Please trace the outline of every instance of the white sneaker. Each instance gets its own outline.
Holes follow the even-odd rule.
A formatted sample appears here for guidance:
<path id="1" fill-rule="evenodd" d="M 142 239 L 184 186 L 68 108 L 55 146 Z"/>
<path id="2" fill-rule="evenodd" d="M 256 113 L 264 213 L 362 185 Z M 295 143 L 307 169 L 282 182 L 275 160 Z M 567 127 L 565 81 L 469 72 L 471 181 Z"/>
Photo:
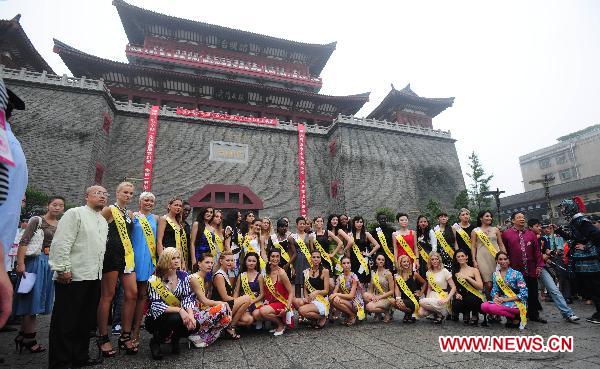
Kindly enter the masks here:
<path id="1" fill-rule="evenodd" d="M 571 315 L 571 316 L 565 318 L 566 321 L 571 323 L 575 323 L 579 321 L 581 319 L 575 315 Z"/>
<path id="2" fill-rule="evenodd" d="M 285 333 L 285 326 L 284 329 L 283 329 L 280 331 L 274 331 L 273 336 L 279 336 L 283 335 L 284 331 Z"/>

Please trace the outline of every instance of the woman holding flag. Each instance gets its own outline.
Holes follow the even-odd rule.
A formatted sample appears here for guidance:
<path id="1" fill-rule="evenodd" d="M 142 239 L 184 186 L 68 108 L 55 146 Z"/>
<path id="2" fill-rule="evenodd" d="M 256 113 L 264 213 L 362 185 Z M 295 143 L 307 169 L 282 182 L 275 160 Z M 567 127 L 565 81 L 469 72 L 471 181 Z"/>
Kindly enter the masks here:
<path id="1" fill-rule="evenodd" d="M 156 235 L 158 220 L 158 216 L 151 213 L 155 204 L 155 195 L 150 192 L 142 192 L 139 197 L 139 211 L 134 213 L 133 225 L 131 238 L 134 254 L 136 280 L 137 284 L 137 299 L 135 308 L 133 325 L 132 330 L 132 337 L 135 344 L 139 344 L 140 332 L 140 328 L 146 303 L 148 290 L 148 280 L 154 272 L 156 264 L 158 258 L 156 244 Z"/>

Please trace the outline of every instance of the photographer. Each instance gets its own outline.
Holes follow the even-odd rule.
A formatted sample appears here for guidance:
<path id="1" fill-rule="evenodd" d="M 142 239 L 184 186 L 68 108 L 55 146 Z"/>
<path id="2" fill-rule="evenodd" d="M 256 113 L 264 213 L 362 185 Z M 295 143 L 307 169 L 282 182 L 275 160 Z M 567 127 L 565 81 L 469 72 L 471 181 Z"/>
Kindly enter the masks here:
<path id="1" fill-rule="evenodd" d="M 581 198 L 575 197 L 576 198 L 563 200 L 559 206 L 561 212 L 569 224 L 563 229 L 558 229 L 557 232 L 566 239 L 569 244 L 568 260 L 569 258 L 568 268 L 569 272 L 574 273 L 578 286 L 581 287 L 583 294 L 591 298 L 596 308 L 596 312 L 590 317 L 585 320 L 594 324 L 600 324 L 600 260 L 598 252 L 600 248 L 600 229 L 594 226 L 590 220 L 583 215 L 585 207 Z"/>

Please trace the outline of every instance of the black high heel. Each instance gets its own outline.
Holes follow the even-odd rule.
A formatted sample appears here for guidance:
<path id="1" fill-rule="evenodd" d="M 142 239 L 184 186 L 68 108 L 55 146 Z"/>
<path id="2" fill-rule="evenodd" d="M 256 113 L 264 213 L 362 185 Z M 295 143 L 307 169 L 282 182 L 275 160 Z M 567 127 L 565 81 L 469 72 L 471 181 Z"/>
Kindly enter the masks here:
<path id="1" fill-rule="evenodd" d="M 117 352 L 117 351 L 111 348 L 110 350 L 102 350 L 102 345 L 103 345 L 110 342 L 108 335 L 103 335 L 105 336 L 97 336 L 96 339 L 96 344 L 98 348 L 98 359 L 105 358 L 111 358 L 116 356 Z"/>
<path id="2" fill-rule="evenodd" d="M 36 338 L 36 332 L 24 334 L 22 334 L 23 339 L 19 341 L 15 340 L 19 349 L 19 354 L 21 354 L 23 349 L 24 348 L 28 349 L 30 353 L 40 353 L 46 351 L 46 348 L 38 344 Z M 37 345 L 37 348 L 32 348 Z"/>
<path id="3" fill-rule="evenodd" d="M 24 332 L 23 331 L 19 331 L 17 336 L 14 339 L 15 344 L 16 348 L 15 348 L 18 353 L 19 349 L 19 348 L 22 343 L 24 338 L 23 335 Z"/>
<path id="4" fill-rule="evenodd" d="M 124 332 L 122 331 L 121 335 L 118 340 L 118 346 L 120 351 L 121 349 L 125 350 L 127 355 L 136 355 L 138 352 L 138 347 L 134 345 L 131 337 L 131 333 L 129 332 Z M 131 342 L 131 346 L 127 346 L 127 342 Z"/>
<path id="5" fill-rule="evenodd" d="M 156 339 L 153 336 L 150 341 L 150 349 L 152 357 L 155 360 L 162 360 L 163 358 L 160 347 L 160 342 Z"/>

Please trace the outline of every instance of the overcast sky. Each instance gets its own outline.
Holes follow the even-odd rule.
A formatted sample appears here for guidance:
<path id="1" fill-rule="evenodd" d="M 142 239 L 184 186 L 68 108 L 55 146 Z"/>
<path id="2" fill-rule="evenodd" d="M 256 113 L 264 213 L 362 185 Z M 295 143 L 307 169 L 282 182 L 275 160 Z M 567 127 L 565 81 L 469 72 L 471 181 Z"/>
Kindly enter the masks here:
<path id="1" fill-rule="evenodd" d="M 321 94 L 346 95 L 371 91 L 371 98 L 357 116 L 366 116 L 390 90 L 390 82 L 398 89 L 409 83 L 418 95 L 428 97 L 455 97 L 455 104 L 433 120 L 434 128 L 452 131 L 464 173 L 468 171 L 467 157 L 472 150 L 478 153 L 487 172 L 495 175 L 491 185 L 512 194 L 524 191 L 518 160 L 519 156 L 554 143 L 557 137 L 600 122 L 600 1 L 549 1 L 458 1 L 326 1 L 305 0 L 300 2 L 276 1 L 242 1 L 128 0 L 132 4 L 171 15 L 303 42 L 326 43 L 337 41 L 337 47 L 322 74 L 324 82 Z M 7 19 L 21 12 L 21 23 L 34 45 L 57 73 L 70 73 L 59 57 L 52 52 L 52 37 L 96 56 L 126 62 L 125 47 L 127 40 L 115 7 L 110 0 L 84 1 L 0 0 L 0 18 Z"/>

